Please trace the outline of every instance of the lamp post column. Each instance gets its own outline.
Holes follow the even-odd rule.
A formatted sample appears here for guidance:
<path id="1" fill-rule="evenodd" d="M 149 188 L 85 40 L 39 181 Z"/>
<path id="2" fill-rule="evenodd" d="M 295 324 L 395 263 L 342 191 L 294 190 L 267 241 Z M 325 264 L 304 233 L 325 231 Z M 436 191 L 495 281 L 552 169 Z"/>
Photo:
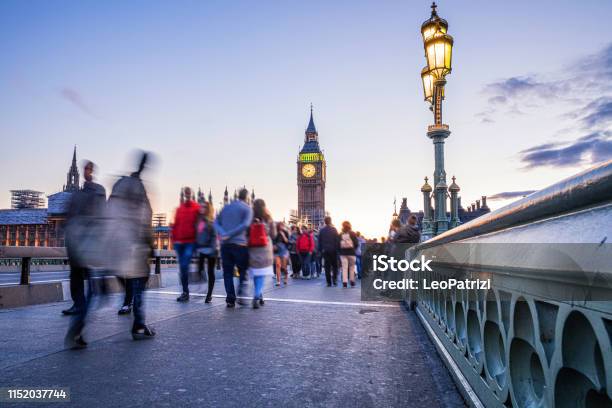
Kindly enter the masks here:
<path id="1" fill-rule="evenodd" d="M 446 173 L 444 167 L 444 147 L 445 139 L 451 134 L 446 125 L 435 125 L 430 127 L 427 136 L 433 141 L 435 152 L 434 190 L 435 207 L 434 226 L 436 235 L 440 234 L 448 230 L 449 222 L 446 212 L 447 206 L 447 195 L 448 187 L 446 183 Z"/>

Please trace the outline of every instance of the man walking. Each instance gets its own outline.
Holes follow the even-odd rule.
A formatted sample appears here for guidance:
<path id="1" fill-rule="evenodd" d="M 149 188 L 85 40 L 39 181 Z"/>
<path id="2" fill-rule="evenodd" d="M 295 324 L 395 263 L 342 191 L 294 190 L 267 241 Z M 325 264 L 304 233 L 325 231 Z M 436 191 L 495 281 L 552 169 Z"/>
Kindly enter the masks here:
<path id="1" fill-rule="evenodd" d="M 251 223 L 253 216 L 253 212 L 250 206 L 246 202 L 248 195 L 248 190 L 242 188 L 238 195 L 238 199 L 223 207 L 215 222 L 215 228 L 221 241 L 221 258 L 223 269 L 224 283 L 227 295 L 226 298 L 227 307 L 234 307 L 237 299 L 233 279 L 234 268 L 236 267 L 239 272 L 239 279 L 238 296 L 242 296 L 242 293 L 246 278 L 246 271 L 248 267 L 248 252 L 246 232 Z M 238 304 L 243 304 L 243 300 L 238 300 Z"/>
<path id="2" fill-rule="evenodd" d="M 338 234 L 337 229 L 333 226 L 331 217 L 327 216 L 324 219 L 325 226 L 320 230 L 318 238 L 318 249 L 322 256 L 324 264 L 325 274 L 328 288 L 329 287 L 337 284 L 338 267 Z"/>
<path id="3" fill-rule="evenodd" d="M 91 271 L 96 264 L 96 259 L 102 250 L 100 243 L 102 216 L 106 203 L 106 193 L 104 187 L 99 184 L 93 182 L 94 162 L 88 161 L 84 167 L 84 173 L 85 181 L 82 189 L 74 193 L 70 200 L 66 222 L 66 245 L 70 266 L 70 292 L 74 304 L 70 309 L 62 311 L 66 315 L 74 315 L 65 339 L 66 346 L 70 348 L 79 348 L 87 345 L 81 334 L 85 324 L 85 320 L 93 286 L 89 280 Z M 90 290 L 85 296 L 84 279 L 88 279 Z"/>
<path id="4" fill-rule="evenodd" d="M 191 260 L 195 249 L 196 237 L 196 223 L 199 211 L 199 206 L 196 202 L 192 200 L 192 191 L 190 187 L 184 187 L 183 192 L 184 196 L 184 200 L 176 210 L 174 223 L 172 229 L 172 237 L 179 264 L 180 277 L 182 288 L 182 293 L 177 299 L 178 302 L 187 302 L 189 299 L 189 269 Z"/>

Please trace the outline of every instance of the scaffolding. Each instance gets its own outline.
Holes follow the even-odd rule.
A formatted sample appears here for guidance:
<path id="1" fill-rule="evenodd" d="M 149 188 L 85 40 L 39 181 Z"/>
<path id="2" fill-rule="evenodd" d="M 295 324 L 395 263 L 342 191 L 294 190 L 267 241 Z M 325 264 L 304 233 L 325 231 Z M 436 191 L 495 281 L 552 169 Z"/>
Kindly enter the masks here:
<path id="1" fill-rule="evenodd" d="M 157 213 L 153 215 L 153 227 L 159 227 L 166 226 L 167 220 L 166 214 L 164 213 Z"/>
<path id="2" fill-rule="evenodd" d="M 30 209 L 43 208 L 45 203 L 42 192 L 31 190 L 11 190 L 11 209 Z"/>

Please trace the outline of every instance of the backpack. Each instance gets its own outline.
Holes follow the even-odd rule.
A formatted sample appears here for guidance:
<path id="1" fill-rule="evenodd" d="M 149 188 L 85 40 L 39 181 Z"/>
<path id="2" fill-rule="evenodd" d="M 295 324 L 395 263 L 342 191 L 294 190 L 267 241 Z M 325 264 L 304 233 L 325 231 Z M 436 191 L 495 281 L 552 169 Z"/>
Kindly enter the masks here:
<path id="1" fill-rule="evenodd" d="M 268 238 L 267 233 L 265 228 L 265 224 L 258 222 L 252 224 L 249 228 L 249 232 L 248 247 L 263 247 L 267 246 L 268 242 Z"/>
<path id="2" fill-rule="evenodd" d="M 342 233 L 341 236 L 340 244 L 340 248 L 345 249 L 349 249 L 354 248 L 354 244 L 349 233 Z"/>

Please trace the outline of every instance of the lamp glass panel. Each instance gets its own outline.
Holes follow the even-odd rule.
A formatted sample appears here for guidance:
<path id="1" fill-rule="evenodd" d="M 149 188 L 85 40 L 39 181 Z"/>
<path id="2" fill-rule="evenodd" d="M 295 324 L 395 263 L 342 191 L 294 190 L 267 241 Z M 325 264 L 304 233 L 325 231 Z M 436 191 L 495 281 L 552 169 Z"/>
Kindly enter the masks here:
<path id="1" fill-rule="evenodd" d="M 435 67 L 436 69 L 445 68 L 445 46 L 444 41 L 442 39 L 435 41 Z M 434 67 L 429 67 L 432 68 Z"/>
<path id="2" fill-rule="evenodd" d="M 430 70 L 432 70 L 435 66 L 435 47 L 433 42 L 431 42 L 426 46 L 427 61 L 429 69 Z"/>
<path id="3" fill-rule="evenodd" d="M 447 42 L 445 49 L 445 63 L 446 69 L 450 71 L 452 66 L 451 62 L 452 58 L 452 44 L 448 43 Z"/>
<path id="4" fill-rule="evenodd" d="M 429 25 L 424 28 L 422 33 L 423 37 L 424 42 L 425 41 L 428 39 L 435 33 L 436 29 L 434 25 Z"/>
<path id="5" fill-rule="evenodd" d="M 425 100 L 431 100 L 433 95 L 433 79 L 432 75 L 428 72 L 424 73 L 422 73 L 422 79 L 424 91 Z"/>

